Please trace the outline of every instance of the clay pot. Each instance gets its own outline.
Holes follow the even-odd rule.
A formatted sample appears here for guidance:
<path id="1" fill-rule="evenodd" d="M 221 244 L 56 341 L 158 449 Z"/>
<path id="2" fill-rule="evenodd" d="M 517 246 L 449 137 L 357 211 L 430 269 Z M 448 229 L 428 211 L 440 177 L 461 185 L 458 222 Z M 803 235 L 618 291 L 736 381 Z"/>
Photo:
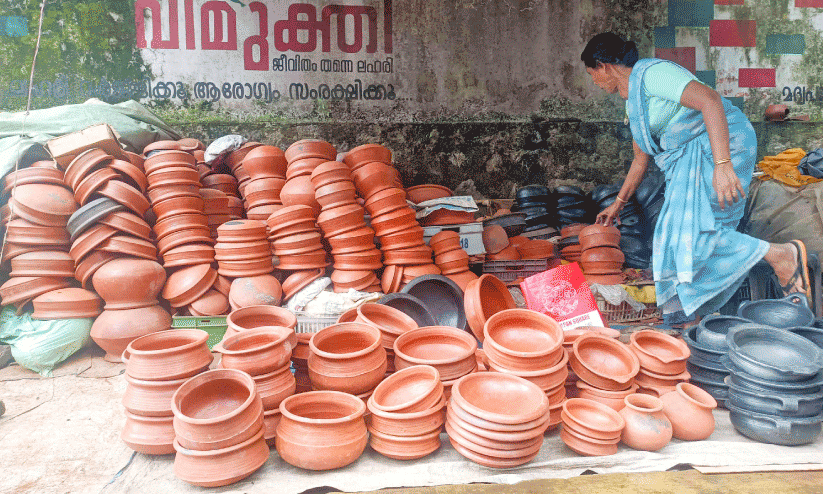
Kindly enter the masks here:
<path id="1" fill-rule="evenodd" d="M 64 183 L 75 190 L 84 177 L 85 177 L 94 170 L 107 166 L 113 159 L 106 151 L 98 148 L 85 151 L 75 157 L 66 168 L 64 176 Z"/>
<path id="2" fill-rule="evenodd" d="M 277 327 L 259 327 L 240 332 L 224 339 L 213 347 L 213 351 L 221 353 L 222 357 L 220 364 L 222 368 L 241 370 L 253 376 L 267 374 L 285 365 L 291 360 L 292 347 L 289 340 L 292 336 L 293 330 L 289 328 Z"/>
<path id="3" fill-rule="evenodd" d="M 634 449 L 648 451 L 658 451 L 668 444 L 672 437 L 672 424 L 663 412 L 663 403 L 657 398 L 651 396 L 638 394 L 631 394 L 624 398 L 625 407 L 619 412 L 625 422 L 621 437 L 621 442 Z"/>
<path id="4" fill-rule="evenodd" d="M 584 334 L 575 340 L 573 347 L 573 352 L 570 356 L 570 366 L 578 376 L 592 386 L 607 390 L 621 390 L 630 387 L 633 379 L 639 371 L 639 362 L 634 353 L 624 344 L 613 339 L 595 334 Z"/>
<path id="5" fill-rule="evenodd" d="M 227 448 L 246 441 L 258 434 L 263 425 L 263 406 L 252 378 L 246 373 L 231 369 L 215 369 L 200 374 L 186 381 L 174 394 L 171 401 L 174 418 L 174 426 L 177 444 L 187 449 L 205 451 Z"/>
<path id="6" fill-rule="evenodd" d="M 389 149 L 379 144 L 364 144 L 351 149 L 342 160 L 354 171 L 367 163 L 376 161 L 388 164 L 392 162 L 392 154 Z"/>
<path id="7" fill-rule="evenodd" d="M 545 414 L 533 420 L 508 424 L 487 420 L 471 413 L 463 408 L 458 402 L 451 400 L 448 405 L 447 420 L 459 424 L 462 428 L 488 439 L 498 441 L 519 441 L 531 439 L 544 433 L 549 415 Z M 533 396 L 536 404 L 538 398 Z"/>
<path id="8" fill-rule="evenodd" d="M 360 167 L 351 174 L 360 196 L 368 199 L 373 195 L 383 190 L 395 188 L 394 181 L 397 176 L 397 172 L 395 168 L 390 165 L 379 162 L 369 162 Z"/>
<path id="9" fill-rule="evenodd" d="M 468 323 L 474 335 L 482 342 L 484 338 L 484 327 L 487 320 L 493 315 L 503 310 L 514 309 L 516 305 L 512 296 L 503 282 L 493 275 L 484 274 L 475 281 L 468 283 L 464 292 L 464 305 Z"/>
<path id="10" fill-rule="evenodd" d="M 262 143 L 250 141 L 245 143 L 238 149 L 232 152 L 225 158 L 224 162 L 233 170 L 242 165 L 242 162 L 249 153 L 254 149 L 263 145 Z"/>
<path id="11" fill-rule="evenodd" d="M 317 166 L 311 173 L 310 179 L 316 190 L 324 186 L 339 182 L 351 182 L 352 178 L 351 171 L 345 163 L 334 161 L 328 161 Z"/>
<path id="12" fill-rule="evenodd" d="M 0 297 L 4 305 L 20 303 L 26 303 L 30 300 L 38 296 L 56 289 L 67 288 L 72 285 L 71 281 L 66 279 L 46 277 L 13 277 L 6 281 L 0 288 Z"/>
<path id="13" fill-rule="evenodd" d="M 560 432 L 561 440 L 571 449 L 577 453 L 586 456 L 608 456 L 617 453 L 617 445 L 621 439 L 600 440 L 588 437 L 580 433 L 573 429 L 566 427 L 564 422 L 564 426 Z"/>
<path id="14" fill-rule="evenodd" d="M 677 375 L 686 371 L 686 362 L 690 354 L 689 348 L 683 341 L 663 333 L 652 330 L 642 330 L 630 334 L 630 347 L 638 358 L 641 368 L 645 369 L 654 373 L 668 375 Z"/>
<path id="15" fill-rule="evenodd" d="M 188 378 L 166 381 L 152 381 L 138 380 L 125 373 L 127 385 L 122 401 L 124 408 L 130 413 L 146 417 L 173 417 L 171 406 L 171 399 L 174 393 Z"/>
<path id="16" fill-rule="evenodd" d="M 421 365 L 407 368 L 396 372 L 382 381 L 374 390 L 369 401 L 369 407 L 378 409 L 386 412 L 407 413 L 413 413 L 427 410 L 438 404 L 443 399 L 443 387 L 439 373 L 434 367 Z"/>
<path id="17" fill-rule="evenodd" d="M 138 338 L 153 333 L 170 329 L 172 320 L 170 314 L 164 309 L 158 305 L 141 308 L 121 310 L 104 310 L 95 320 L 91 328 L 90 333 L 92 340 L 106 352 L 104 359 L 111 362 L 121 362 L 121 357 L 128 344 Z"/>
<path id="18" fill-rule="evenodd" d="M 373 248 L 362 252 L 356 252 L 348 254 L 341 254 L 333 255 L 334 261 L 334 268 L 337 270 L 377 270 L 383 267 L 381 250 Z"/>
<path id="19" fill-rule="evenodd" d="M 233 305 L 238 308 L 260 305 L 267 305 L 278 306 L 282 298 L 283 290 L 278 280 L 274 277 L 270 275 L 255 276 L 257 277 L 239 278 L 232 281 L 229 297 Z"/>
<path id="20" fill-rule="evenodd" d="M 434 431 L 421 436 L 392 436 L 370 428 L 370 446 L 376 451 L 384 456 L 394 459 L 401 460 L 412 460 L 421 458 L 426 456 L 437 450 L 441 444 L 439 435 L 441 431 Z"/>
<path id="21" fill-rule="evenodd" d="M 563 386 L 569 374 L 568 365 L 568 355 L 565 349 L 561 349 L 561 358 L 554 366 L 528 371 L 515 371 L 499 366 L 492 360 L 487 359 L 487 363 L 489 370 L 516 375 L 528 380 L 537 385 L 546 393 L 557 392 L 558 388 L 563 389 Z"/>
<path id="22" fill-rule="evenodd" d="M 166 282 L 166 273 L 163 267 L 155 261 L 127 258 L 113 259 L 97 269 L 92 278 L 92 283 L 96 292 L 106 301 L 105 309 L 110 310 L 134 309 L 158 304 L 157 296 Z"/>
<path id="23" fill-rule="evenodd" d="M 305 270 L 297 271 L 288 276 L 282 283 L 283 293 L 283 300 L 287 301 L 293 296 L 312 282 L 324 275 L 324 269 L 315 269 L 313 270 Z"/>
<path id="24" fill-rule="evenodd" d="M 445 381 L 457 379 L 475 370 L 477 365 L 474 354 L 477 349 L 477 341 L 467 332 L 453 327 L 441 326 L 430 326 L 407 331 L 400 335 L 394 342 L 395 368 L 399 370 L 416 365 L 430 365 L 434 367 L 440 372 L 441 380 Z"/>
<path id="25" fill-rule="evenodd" d="M 280 198 L 284 206 L 291 206 L 304 205 L 312 208 L 314 217 L 317 217 L 320 211 L 320 205 L 315 198 L 315 191 L 309 176 L 304 175 L 302 176 L 294 177 L 288 180 L 280 191 Z"/>
<path id="26" fill-rule="evenodd" d="M 457 211 L 446 209 L 436 209 L 420 221 L 421 225 L 425 226 L 448 225 L 456 225 L 470 223 L 475 221 L 475 217 L 473 212 Z"/>
<path id="27" fill-rule="evenodd" d="M 599 224 L 593 224 L 582 228 L 578 233 L 578 239 L 581 249 L 585 250 L 596 247 L 603 246 L 620 247 L 620 231 L 616 226 L 612 225 L 607 226 Z"/>
<path id="28" fill-rule="evenodd" d="M 717 407 L 717 401 L 708 393 L 702 389 L 690 383 L 678 383 L 675 391 L 667 393 L 660 397 L 663 404 L 663 411 L 671 422 L 673 430 L 673 437 L 682 440 L 702 440 L 708 438 L 714 430 L 715 424 L 712 410 Z"/>
<path id="29" fill-rule="evenodd" d="M 561 415 L 563 420 L 564 428 L 572 429 L 589 438 L 608 441 L 620 438 L 622 431 L 625 426 L 625 421 L 619 413 L 606 405 L 593 401 L 580 398 L 567 399 L 563 406 L 563 411 Z"/>
<path id="30" fill-rule="evenodd" d="M 42 320 L 92 318 L 97 317 L 102 311 L 102 301 L 94 292 L 79 288 L 71 287 L 54 290 L 35 297 L 32 301 L 33 311 L 31 315 L 32 319 Z"/>
<path id="31" fill-rule="evenodd" d="M 324 209 L 334 208 L 339 206 L 356 203 L 356 189 L 354 184 L 350 181 L 342 181 L 319 187 L 315 191 L 315 198 L 318 204 Z"/>
<path id="32" fill-rule="evenodd" d="M 213 262 L 215 257 L 215 253 L 214 249 L 211 245 L 199 243 L 191 243 L 182 245 L 178 247 L 170 249 L 163 254 L 163 267 L 167 269 L 177 267 L 205 264 L 209 264 Z"/>
<path id="33" fill-rule="evenodd" d="M 334 285 L 335 292 L 340 293 L 344 293 L 351 289 L 358 290 L 362 290 L 372 285 L 377 279 L 373 271 L 352 271 L 334 270 L 330 277 Z"/>
<path id="34" fill-rule="evenodd" d="M 375 217 L 408 207 L 406 199 L 406 194 L 404 190 L 399 188 L 388 188 L 372 194 L 366 198 L 364 205 L 366 209 L 372 217 Z"/>
<path id="35" fill-rule="evenodd" d="M 188 309 L 192 316 L 196 316 L 205 317 L 223 315 L 228 313 L 230 305 L 227 297 L 215 289 L 209 289 L 205 294 L 198 299 L 194 301 L 189 305 Z"/>
<path id="36" fill-rule="evenodd" d="M 327 238 L 340 237 L 339 241 L 343 241 L 350 238 L 350 234 L 355 231 L 365 230 L 365 224 L 364 220 L 365 214 L 363 207 L 356 204 L 351 203 L 329 208 L 324 208 L 317 217 L 317 222 L 323 232 Z M 371 234 L 372 240 L 367 241 L 368 245 L 373 246 L 373 231 L 368 229 Z"/>
<path id="37" fill-rule="evenodd" d="M 489 361 L 500 367 L 516 371 L 533 371 L 553 367 L 562 356 L 563 331 L 558 323 L 549 316 L 527 309 L 508 309 L 496 313 L 487 320 L 484 329 L 484 348 Z"/>
<path id="38" fill-rule="evenodd" d="M 242 161 L 242 167 L 251 178 L 251 180 L 262 177 L 280 177 L 285 178 L 287 163 L 283 150 L 273 146 L 263 145 L 253 149 L 246 154 Z"/>
<path id="39" fill-rule="evenodd" d="M 618 248 L 607 246 L 590 247 L 582 251 L 580 259 L 581 264 L 596 262 L 613 263 L 619 266 L 624 262 L 625 258 L 621 250 Z"/>
<path id="40" fill-rule="evenodd" d="M 137 188 L 142 192 L 145 193 L 148 186 L 147 177 L 141 168 L 128 161 L 116 159 L 109 164 L 111 169 L 117 172 L 121 180 L 123 180 Z"/>
<path id="41" fill-rule="evenodd" d="M 356 321 L 364 323 L 379 329 L 381 333 L 381 343 L 385 349 L 393 350 L 394 340 L 403 333 L 417 328 L 418 324 L 409 316 L 397 309 L 384 305 L 373 303 L 368 303 L 356 307 L 357 316 Z"/>
<path id="42" fill-rule="evenodd" d="M 453 385 L 451 399 L 464 410 L 482 419 L 501 424 L 520 424 L 532 421 L 545 416 L 548 411 L 548 399 L 544 392 L 537 385 L 517 376 L 493 372 L 481 372 L 468 375 L 460 379 Z M 516 409 L 511 408 L 510 403 L 518 403 Z"/>
<path id="43" fill-rule="evenodd" d="M 217 487 L 233 484 L 249 476 L 262 466 L 268 460 L 269 449 L 264 437 L 263 427 L 252 437 L 245 441 L 220 449 L 205 451 L 192 450 L 182 447 L 176 438 L 173 447 L 177 451 L 174 464 L 174 472 L 177 477 L 191 484 L 203 487 Z"/>
<path id="44" fill-rule="evenodd" d="M 578 391 L 578 397 L 599 402 L 619 412 L 625 407 L 624 398 L 629 395 L 637 393 L 638 385 L 634 383 L 628 390 L 612 391 L 602 390 L 598 388 L 591 386 L 583 381 L 579 380 L 574 383 Z"/>
<path id="45" fill-rule="evenodd" d="M 171 417 L 164 416 L 160 417 L 142 416 L 125 411 L 126 420 L 121 433 L 121 439 L 133 450 L 143 454 L 152 455 L 166 455 L 174 452 L 173 443 L 175 436 Z"/>
<path id="46" fill-rule="evenodd" d="M 90 195 L 94 193 L 104 186 L 110 180 L 118 178 L 118 174 L 113 170 L 109 168 L 102 168 L 93 171 L 86 176 L 77 186 L 75 190 L 75 199 L 79 204 L 84 205 L 88 202 Z"/>
<path id="47" fill-rule="evenodd" d="M 486 254 L 486 260 L 520 260 L 521 258 L 519 251 L 516 246 L 511 244 L 499 252 L 495 254 Z"/>
<path id="48" fill-rule="evenodd" d="M 126 363 L 126 372 L 136 379 L 152 381 L 180 379 L 193 376 L 199 373 L 210 365 L 213 359 L 207 344 L 209 336 L 205 331 L 193 329 L 170 329 L 149 334 L 135 339 L 128 344 L 121 357 Z"/>
<path id="49" fill-rule="evenodd" d="M 182 307 L 188 305 L 199 298 L 209 290 L 214 283 L 217 277 L 217 271 L 212 268 L 210 264 L 200 264 L 202 265 L 187 266 L 176 271 L 168 277 L 162 291 L 162 297 L 170 303 L 172 307 Z"/>
<path id="50" fill-rule="evenodd" d="M 508 235 L 502 226 L 493 224 L 484 228 L 482 236 L 485 249 L 487 253 L 495 254 L 498 253 L 510 245 L 509 239 Z"/>
<path id="51" fill-rule="evenodd" d="M 121 232 L 126 233 L 145 240 L 152 240 L 152 230 L 150 225 L 143 219 L 132 213 L 123 211 L 119 211 L 110 214 L 99 222 L 104 225 L 114 228 Z"/>
<path id="52" fill-rule="evenodd" d="M 101 251 L 95 251 L 84 257 L 81 261 L 76 263 L 75 277 L 81 284 L 83 288 L 89 288 L 92 276 L 100 267 L 110 261 L 119 257 L 117 254 Z"/>
<path id="53" fill-rule="evenodd" d="M 254 375 L 252 376 L 255 381 L 257 390 L 263 403 L 264 410 L 268 411 L 278 408 L 283 399 L 295 393 L 296 387 L 296 380 L 290 369 L 290 363 L 284 365 L 266 374 Z"/>
<path id="54" fill-rule="evenodd" d="M 327 161 L 334 161 L 336 157 L 337 152 L 333 145 L 325 141 L 317 139 L 303 139 L 295 142 L 288 147 L 284 153 L 286 160 L 291 163 L 297 160 L 309 158 L 323 158 Z"/>
<path id="55" fill-rule="evenodd" d="M 322 158 L 306 158 L 296 160 L 289 163 L 287 168 L 286 177 L 287 180 L 301 176 L 308 176 L 309 178 L 314 169 L 321 164 L 329 161 L 328 159 Z"/>
<path id="56" fill-rule="evenodd" d="M 294 313 L 286 308 L 268 305 L 256 305 L 233 310 L 226 318 L 227 328 L 224 339 L 231 337 L 233 335 L 250 329 L 269 326 L 276 326 L 288 328 L 294 330 L 297 325 L 297 319 Z"/>
<path id="57" fill-rule="evenodd" d="M 278 408 L 264 411 L 264 438 L 270 449 L 276 445 L 276 429 L 282 416 Z"/>
<path id="58" fill-rule="evenodd" d="M 276 449 L 282 458 L 289 464 L 308 470 L 329 470 L 339 468 L 352 463 L 363 453 L 368 440 L 368 434 L 363 417 L 367 407 L 362 400 L 349 394 L 333 391 L 313 391 L 290 396 L 280 404 L 281 420 L 277 427 Z"/>
<path id="59" fill-rule="evenodd" d="M 375 232 L 376 236 L 382 237 L 405 230 L 418 225 L 414 210 L 408 207 L 404 209 L 399 209 L 372 219 L 370 226 Z"/>
<path id="60" fill-rule="evenodd" d="M 370 428 L 381 433 L 397 437 L 411 437 L 424 435 L 434 432 L 440 432 L 445 421 L 444 409 L 446 404 L 446 398 L 442 395 L 440 401 L 432 407 L 418 412 L 388 412 L 376 407 L 373 398 L 369 398 L 367 404 L 370 415 L 368 420 Z"/>
<path id="61" fill-rule="evenodd" d="M 41 184 L 31 184 L 16 187 L 13 191 L 9 204 L 19 217 L 38 225 L 56 227 L 65 226 L 73 213 L 77 210 L 78 206 L 71 191 L 59 185 Z"/>
<path id="62" fill-rule="evenodd" d="M 146 212 L 150 209 L 151 206 L 148 200 L 139 189 L 120 181 L 112 180 L 101 187 L 92 197 L 100 196 L 107 197 L 125 206 L 140 217 L 145 217 Z"/>
<path id="63" fill-rule="evenodd" d="M 8 275 L 12 277 L 29 276 L 62 277 L 66 277 L 70 278 L 74 276 L 74 261 L 68 253 L 63 251 L 48 250 L 29 252 L 15 256 L 10 260 L 11 271 Z"/>
<path id="64" fill-rule="evenodd" d="M 371 325 L 356 323 L 335 324 L 322 329 L 312 337 L 309 344 L 311 352 L 308 359 L 309 374 L 313 386 L 317 389 L 341 391 L 353 394 L 360 394 L 373 390 L 385 375 L 387 364 L 385 349 L 381 345 L 380 331 Z"/>
<path id="65" fill-rule="evenodd" d="M 429 200 L 440 198 L 449 197 L 453 196 L 451 189 L 443 186 L 432 184 L 425 184 L 411 187 L 406 189 L 406 192 L 408 200 L 416 204 Z"/>

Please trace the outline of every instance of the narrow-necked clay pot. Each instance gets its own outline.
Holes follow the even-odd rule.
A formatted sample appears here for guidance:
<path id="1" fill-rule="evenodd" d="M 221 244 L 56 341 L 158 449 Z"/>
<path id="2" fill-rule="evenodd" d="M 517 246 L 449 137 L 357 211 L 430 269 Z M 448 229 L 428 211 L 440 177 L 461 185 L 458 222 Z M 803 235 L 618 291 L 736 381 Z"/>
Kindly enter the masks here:
<path id="1" fill-rule="evenodd" d="M 341 391 L 353 394 L 360 394 L 372 391 L 385 375 L 387 364 L 385 349 L 381 345 L 381 335 L 378 329 L 369 325 L 355 322 L 335 324 L 322 329 L 312 337 L 309 344 L 311 352 L 308 359 L 309 373 L 313 386 L 319 389 Z"/>
<path id="2" fill-rule="evenodd" d="M 92 278 L 92 283 L 96 292 L 106 301 L 106 310 L 115 310 L 132 309 L 151 306 L 158 303 L 157 297 L 166 280 L 166 273 L 162 266 L 156 262 L 148 260 L 127 258 L 119 258 L 106 263 L 95 272 Z"/>
<path id="3" fill-rule="evenodd" d="M 706 391 L 690 383 L 678 383 L 675 391 L 664 394 L 660 399 L 663 403 L 663 411 L 672 423 L 674 437 L 681 440 L 702 440 L 708 438 L 713 432 L 715 428 L 715 423 L 712 410 L 717 407 L 717 401 Z"/>
<path id="4" fill-rule="evenodd" d="M 222 357 L 220 364 L 222 368 L 241 370 L 253 376 L 267 374 L 283 366 L 291 359 L 292 347 L 290 340 L 293 336 L 293 329 L 273 326 L 264 326 L 243 331 L 224 339 L 213 347 L 213 351 L 221 353 Z"/>
<path id="5" fill-rule="evenodd" d="M 139 337 L 171 328 L 171 315 L 164 309 L 158 305 L 140 308 L 121 310 L 104 310 L 95 320 L 91 328 L 90 335 L 93 341 L 106 351 L 105 360 L 112 362 L 121 362 L 121 357 L 128 344 Z"/>
<path id="6" fill-rule="evenodd" d="M 672 437 L 672 427 L 671 423 L 663 411 L 663 403 L 657 398 L 651 396 L 638 394 L 631 394 L 624 398 L 625 407 L 619 412 L 625 422 L 621 437 L 622 442 L 633 449 L 648 451 L 658 451 L 668 444 Z"/>

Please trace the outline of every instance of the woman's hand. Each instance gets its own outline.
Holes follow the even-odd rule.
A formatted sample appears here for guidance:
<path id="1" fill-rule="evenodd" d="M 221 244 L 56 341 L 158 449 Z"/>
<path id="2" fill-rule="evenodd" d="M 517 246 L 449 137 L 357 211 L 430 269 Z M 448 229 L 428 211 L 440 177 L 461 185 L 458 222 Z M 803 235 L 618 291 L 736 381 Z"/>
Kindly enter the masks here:
<path id="1" fill-rule="evenodd" d="M 596 223 L 606 226 L 610 226 L 614 220 L 618 224 L 620 224 L 620 219 L 619 214 L 622 208 L 622 204 L 617 201 L 615 201 L 598 214 L 596 219 Z"/>
<path id="2" fill-rule="evenodd" d="M 713 177 L 713 186 L 716 193 L 721 210 L 725 209 L 727 204 L 731 206 L 740 199 L 745 197 L 746 195 L 739 178 L 733 168 L 731 162 L 727 162 L 715 166 Z"/>

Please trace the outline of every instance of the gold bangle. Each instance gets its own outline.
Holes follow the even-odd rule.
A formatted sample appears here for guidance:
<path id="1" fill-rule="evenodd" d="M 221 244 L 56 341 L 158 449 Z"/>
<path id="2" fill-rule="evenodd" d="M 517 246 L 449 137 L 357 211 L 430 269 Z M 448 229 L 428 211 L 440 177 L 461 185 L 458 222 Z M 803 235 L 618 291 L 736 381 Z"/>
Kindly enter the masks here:
<path id="1" fill-rule="evenodd" d="M 625 204 L 628 203 L 628 200 L 625 200 L 620 197 L 619 194 L 615 197 L 615 200 Z"/>
<path id="2" fill-rule="evenodd" d="M 725 159 L 717 160 L 715 162 L 715 165 L 720 165 L 722 164 L 731 162 L 731 159 L 729 158 Z"/>

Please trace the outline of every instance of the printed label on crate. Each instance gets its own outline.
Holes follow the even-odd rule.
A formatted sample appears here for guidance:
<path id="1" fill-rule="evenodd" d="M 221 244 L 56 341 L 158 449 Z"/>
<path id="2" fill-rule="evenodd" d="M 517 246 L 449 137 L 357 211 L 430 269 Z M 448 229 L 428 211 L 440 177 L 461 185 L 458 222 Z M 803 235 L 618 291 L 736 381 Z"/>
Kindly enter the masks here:
<path id="1" fill-rule="evenodd" d="M 520 285 L 528 308 L 549 315 L 557 321 L 564 330 L 585 326 L 605 326 L 603 318 L 598 309 L 595 299 L 584 276 L 577 263 L 565 264 L 526 278 Z"/>

